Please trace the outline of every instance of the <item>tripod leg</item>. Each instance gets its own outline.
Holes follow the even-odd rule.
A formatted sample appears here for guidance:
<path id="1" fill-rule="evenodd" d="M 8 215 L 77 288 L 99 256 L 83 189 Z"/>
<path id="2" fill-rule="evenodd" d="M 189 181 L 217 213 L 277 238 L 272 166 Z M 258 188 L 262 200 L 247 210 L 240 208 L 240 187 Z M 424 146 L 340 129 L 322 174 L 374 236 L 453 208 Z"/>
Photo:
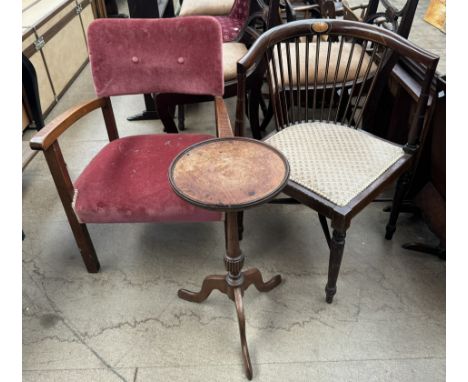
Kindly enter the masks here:
<path id="1" fill-rule="evenodd" d="M 200 303 L 207 299 L 213 290 L 217 289 L 218 290 L 227 295 L 227 285 L 226 281 L 225 276 L 217 275 L 212 275 L 205 278 L 202 285 L 200 292 L 192 292 L 185 289 L 180 289 L 178 292 L 178 297 L 187 301 Z"/>
<path id="2" fill-rule="evenodd" d="M 240 335 L 244 364 L 247 378 L 251 380 L 253 375 L 252 368 L 246 339 L 245 326 L 245 317 L 243 305 L 242 290 L 237 286 L 234 290 L 234 295 L 237 314 L 238 318 Z"/>

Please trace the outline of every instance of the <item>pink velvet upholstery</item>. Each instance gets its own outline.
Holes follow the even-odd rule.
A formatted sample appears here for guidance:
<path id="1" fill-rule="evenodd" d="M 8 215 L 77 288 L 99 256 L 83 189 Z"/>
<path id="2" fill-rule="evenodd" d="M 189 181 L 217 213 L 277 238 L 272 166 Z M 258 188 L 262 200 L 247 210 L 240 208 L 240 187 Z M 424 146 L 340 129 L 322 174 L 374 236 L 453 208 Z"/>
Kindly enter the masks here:
<path id="1" fill-rule="evenodd" d="M 231 11 L 228 16 L 217 16 L 215 17 L 221 25 L 222 29 L 223 42 L 230 42 L 236 40 L 247 19 L 249 15 L 249 10 L 250 0 L 235 0 Z"/>
<path id="2" fill-rule="evenodd" d="M 224 85 L 222 62 L 222 40 L 221 27 L 215 18 L 207 16 L 189 16 L 187 17 L 160 19 L 99 19 L 92 22 L 88 29 L 88 44 L 91 67 L 96 93 L 100 97 L 130 94 L 155 93 L 171 93 L 213 95 L 223 95 Z"/>
<path id="3" fill-rule="evenodd" d="M 177 154 L 190 145 L 213 137 L 208 135 L 186 134 L 159 134 L 155 135 L 144 135 L 127 137 L 115 140 L 104 147 L 88 165 L 74 184 L 75 188 L 74 208 L 77 215 L 83 223 L 164 222 L 193 222 L 221 220 L 223 214 L 195 207 L 178 197 L 171 189 L 168 178 L 168 171 L 170 164 Z"/>

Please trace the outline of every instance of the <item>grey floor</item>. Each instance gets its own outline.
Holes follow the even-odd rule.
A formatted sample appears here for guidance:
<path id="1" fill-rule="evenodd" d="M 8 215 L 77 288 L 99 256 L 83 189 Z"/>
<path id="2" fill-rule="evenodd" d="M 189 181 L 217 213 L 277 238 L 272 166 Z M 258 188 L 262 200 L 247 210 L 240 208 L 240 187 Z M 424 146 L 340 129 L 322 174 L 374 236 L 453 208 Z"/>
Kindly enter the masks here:
<path id="1" fill-rule="evenodd" d="M 101 272 L 93 275 L 86 273 L 44 159 L 39 154 L 23 173 L 23 229 L 26 235 L 23 245 L 23 381 L 244 381 L 237 324 L 234 306 L 226 297 L 216 292 L 202 304 L 192 304 L 176 298 L 180 287 L 196 289 L 207 274 L 223 272 L 223 228 L 221 223 L 179 224 L 90 225 L 89 229 L 102 265 Z M 382 211 L 383 203 L 374 203 L 355 219 L 349 231 L 336 296 L 332 306 L 325 303 L 323 290 L 326 282 L 328 253 L 316 214 L 305 207 L 268 205 L 248 211 L 245 217 L 246 233 L 241 245 L 246 258 L 246 267 L 257 266 L 268 278 L 279 272 L 285 280 L 277 289 L 263 295 L 251 288 L 245 294 L 247 333 L 256 381 L 445 381 L 445 263 L 431 256 L 403 250 L 401 244 L 413 240 L 435 243 L 436 239 L 420 219 L 403 214 L 393 241 L 386 241 L 383 237 L 387 214 Z M 84 119 L 66 133 L 61 143 L 72 176 L 76 176 L 91 157 L 104 145 L 106 137 L 101 117 L 98 112 Z M 163 132 L 159 121 L 127 123 L 125 117 L 144 109 L 141 95 L 112 99 L 121 135 Z M 77 103 L 95 97 L 88 66 L 47 120 Z M 187 132 L 213 131 L 213 107 L 208 103 L 187 108 Z M 235 100 L 229 100 L 231 116 Z M 438 32 L 439 40 L 445 42 L 445 35 Z"/>

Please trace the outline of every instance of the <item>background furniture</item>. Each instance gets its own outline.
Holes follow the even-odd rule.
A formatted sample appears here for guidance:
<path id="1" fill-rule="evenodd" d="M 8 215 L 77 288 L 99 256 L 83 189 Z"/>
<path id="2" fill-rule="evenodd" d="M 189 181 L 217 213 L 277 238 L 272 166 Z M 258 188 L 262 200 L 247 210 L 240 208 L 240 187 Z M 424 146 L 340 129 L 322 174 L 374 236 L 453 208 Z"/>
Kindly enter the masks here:
<path id="1" fill-rule="evenodd" d="M 43 128 L 44 124 L 38 90 L 37 76 L 34 67 L 24 54 L 22 56 L 22 84 L 23 96 L 22 94 L 23 102 L 23 132 L 26 127 L 33 127 L 37 129 L 38 131 Z M 22 141 L 22 171 L 24 171 L 27 166 L 37 154 L 37 151 L 31 150 L 27 141 Z M 22 239 L 24 240 L 25 236 L 24 231 L 22 233 Z M 26 124 L 24 123 L 26 118 Z"/>
<path id="2" fill-rule="evenodd" d="M 221 55 L 222 39 L 220 26 L 214 19 L 202 17 L 188 17 L 176 19 L 99 19 L 90 25 L 88 32 L 91 66 L 95 88 L 98 98 L 72 108 L 52 121 L 31 139 L 31 148 L 43 151 L 75 238 L 88 272 L 97 272 L 100 266 L 86 224 L 91 223 L 119 223 L 185 221 L 216 221 L 222 219 L 222 214 L 199 209 L 181 200 L 170 188 L 167 176 L 169 166 L 173 158 L 181 151 L 192 144 L 212 137 L 208 135 L 194 134 L 173 135 L 159 134 L 119 137 L 113 112 L 110 97 L 118 95 L 174 91 L 181 93 L 209 94 L 215 97 L 218 135 L 230 134 L 230 126 L 225 107 L 221 97 L 223 90 L 223 78 Z M 95 109 L 101 109 L 110 142 L 100 150 L 75 181 L 71 180 L 57 139 L 76 121 Z M 200 64 L 207 58 L 213 63 L 208 67 Z"/>
<path id="3" fill-rule="evenodd" d="M 353 217 L 399 177 L 389 221 L 386 228 L 386 238 L 390 239 L 393 235 L 401 204 L 427 127 L 424 123 L 432 81 L 438 58 L 385 29 L 356 22 L 337 20 L 304 20 L 280 26 L 262 35 L 238 64 L 239 82 L 245 81 L 246 74 L 262 61 L 267 61 L 270 98 L 273 108 L 277 131 L 264 140 L 285 154 L 291 166 L 290 182 L 283 192 L 317 211 L 330 251 L 328 281 L 325 289 L 327 302 L 331 303 L 336 292 L 336 284 L 344 249 L 346 232 Z M 386 80 L 395 65 L 397 56 L 407 57 L 425 67 L 419 100 L 410 121 L 410 130 L 404 145 L 397 145 L 374 136 L 359 129 L 365 121 L 369 124 L 373 121 L 376 109 L 369 100 L 379 99 L 382 79 Z M 239 92 L 236 119 L 236 131 L 243 131 L 244 95 Z M 330 235 L 326 218 L 330 219 L 334 235 Z M 339 45 L 338 51 L 333 46 Z"/>
<path id="4" fill-rule="evenodd" d="M 177 15 L 182 16 L 206 15 L 219 16 L 228 15 L 232 9 L 234 4 L 235 0 L 184 0 L 181 4 L 180 11 Z"/>
<path id="5" fill-rule="evenodd" d="M 151 18 L 170 17 L 174 17 L 174 6 L 172 0 L 167 0 L 162 5 L 160 0 L 127 0 L 130 18 Z M 145 109 L 140 113 L 128 117 L 127 120 L 132 121 L 146 120 L 159 119 L 159 115 L 157 112 L 155 102 L 151 94 L 144 94 Z M 164 9 L 162 13 L 160 11 L 160 4 Z"/>
<path id="6" fill-rule="evenodd" d="M 297 5 L 289 0 L 286 0 L 288 15 L 288 21 L 295 21 L 297 18 L 297 14 L 301 13 L 303 18 L 342 18 L 347 20 L 363 22 L 382 26 L 406 38 L 408 37 L 419 0 L 407 0 L 402 7 L 398 1 L 399 8 L 395 3 L 390 0 L 371 0 L 367 3 L 360 4 L 355 6 L 350 6 L 347 1 L 319 0 L 314 0 L 307 5 Z"/>
<path id="7" fill-rule="evenodd" d="M 437 76 L 435 87 L 437 96 L 433 98 L 432 112 L 428 120 L 428 136 L 426 140 L 425 149 L 420 158 L 409 194 L 409 212 L 414 211 L 414 206 L 427 223 L 429 227 L 439 240 L 438 245 L 431 245 L 427 243 L 415 242 L 403 244 L 403 248 L 436 255 L 445 261 L 446 241 L 446 82 L 444 77 Z M 406 103 L 412 106 L 415 101 Z M 408 112 L 404 108 L 402 112 Z"/>
<path id="8" fill-rule="evenodd" d="M 424 20 L 444 32 L 445 32 L 446 26 L 446 0 L 431 0 L 431 1 L 425 15 L 424 16 Z"/>
<path id="9" fill-rule="evenodd" d="M 23 2 L 22 23 L 22 52 L 33 64 L 37 73 L 38 84 L 44 119 L 88 62 L 86 31 L 88 26 L 94 19 L 96 14 L 94 0 L 55 0 L 49 1 L 40 0 L 33 2 Z M 63 65 L 63 57 L 67 57 L 67 64 Z"/>
<path id="10" fill-rule="evenodd" d="M 255 140 L 231 137 L 207 141 L 191 146 L 176 157 L 170 169 L 170 183 L 176 193 L 182 198 L 193 205 L 212 210 L 226 211 L 226 254 L 224 259 L 227 275 L 212 275 L 205 278 L 200 292 L 196 293 L 181 289 L 178 293 L 180 298 L 193 302 L 203 302 L 215 288 L 235 302 L 239 324 L 244 364 L 247 377 L 250 381 L 253 373 L 245 333 L 245 319 L 242 296 L 245 290 L 252 284 L 261 292 L 269 291 L 281 283 L 281 276 L 279 275 L 264 283 L 260 271 L 255 268 L 243 271 L 244 256 L 239 248 L 238 226 L 238 211 L 264 203 L 276 196 L 286 185 L 289 174 L 289 166 L 283 155 L 273 148 Z M 262 162 L 261 166 L 255 165 Z"/>
<path id="11" fill-rule="evenodd" d="M 237 95 L 237 62 L 247 51 L 261 33 L 277 25 L 281 22 L 279 15 L 279 0 L 270 0 L 268 6 L 261 0 L 252 0 L 249 7 L 250 13 L 248 19 L 236 41 L 224 42 L 223 47 L 224 77 L 224 98 L 232 97 Z M 161 93 L 156 95 L 156 103 L 158 112 L 166 132 L 178 132 L 177 128 L 174 122 L 173 117 L 175 106 L 181 107 L 182 105 L 207 101 L 212 99 L 204 96 L 185 95 L 170 93 Z M 261 92 L 261 88 L 266 70 L 265 66 L 259 66 L 256 70 L 249 74 L 245 87 L 245 95 L 248 100 L 248 115 L 252 131 L 253 137 L 259 137 L 259 119 L 258 115 L 262 97 Z M 179 118 L 179 128 L 184 129 Z"/>

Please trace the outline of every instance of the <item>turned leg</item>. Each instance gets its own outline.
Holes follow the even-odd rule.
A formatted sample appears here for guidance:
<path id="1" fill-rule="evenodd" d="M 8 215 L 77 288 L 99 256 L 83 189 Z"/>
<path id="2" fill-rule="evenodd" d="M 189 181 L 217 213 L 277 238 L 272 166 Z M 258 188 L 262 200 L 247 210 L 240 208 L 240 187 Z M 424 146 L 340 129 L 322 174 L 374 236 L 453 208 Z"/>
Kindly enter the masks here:
<path id="1" fill-rule="evenodd" d="M 325 288 L 326 294 L 326 302 L 331 303 L 335 294 L 337 289 L 336 284 L 341 264 L 345 242 L 346 232 L 341 232 L 337 230 L 333 230 L 332 238 L 330 244 L 330 256 L 329 261 L 328 280 L 327 284 Z"/>
<path id="2" fill-rule="evenodd" d="M 397 183 L 390 214 L 389 221 L 386 227 L 385 239 L 391 240 L 396 229 L 396 224 L 400 211 L 402 205 L 403 199 L 408 189 L 410 182 L 411 176 L 409 172 L 407 172 L 400 176 Z"/>

